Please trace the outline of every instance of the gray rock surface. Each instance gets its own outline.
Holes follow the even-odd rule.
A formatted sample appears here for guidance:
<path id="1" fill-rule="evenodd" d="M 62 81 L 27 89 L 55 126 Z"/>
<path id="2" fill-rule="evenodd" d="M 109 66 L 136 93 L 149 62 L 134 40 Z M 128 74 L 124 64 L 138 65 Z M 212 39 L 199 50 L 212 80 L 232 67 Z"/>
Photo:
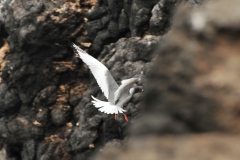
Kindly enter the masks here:
<path id="1" fill-rule="evenodd" d="M 157 36 L 165 34 L 170 28 L 171 19 L 172 13 L 176 5 L 181 1 L 173 0 L 150 0 L 146 1 L 138 0 L 124 0 L 120 1 L 104 0 L 100 0 L 95 6 L 95 7 L 87 12 L 86 16 L 90 21 L 85 25 L 85 29 L 89 32 L 88 37 L 92 42 L 91 52 L 95 53 L 96 52 L 103 49 L 104 45 L 117 41 L 121 38 L 125 37 L 127 38 L 139 36 L 141 37 L 145 35 L 152 34 Z"/>
<path id="2" fill-rule="evenodd" d="M 162 109 L 157 109 L 150 104 L 144 105 L 149 108 L 144 108 L 142 104 L 148 77 L 153 76 L 149 71 L 156 56 L 155 48 L 166 40 L 165 34 L 171 29 L 172 16 L 176 6 L 182 1 L 172 0 L 151 0 L 147 1 L 137 0 L 99 0 L 98 2 L 93 0 L 53 1 L 0 0 L 0 105 L 0 141 L 1 153 L 9 159 L 17 160 L 22 159 L 31 160 L 36 159 L 47 160 L 52 159 L 57 160 L 80 159 L 85 160 L 90 159 L 103 148 L 106 152 L 109 148 L 125 145 L 130 136 L 129 126 L 141 116 L 143 110 L 156 111 L 157 117 Z M 78 58 L 67 43 L 68 38 L 103 62 L 110 70 L 118 83 L 123 79 L 133 77 L 141 77 L 141 81 L 137 84 L 139 88 L 129 103 L 125 105 L 130 122 L 126 123 L 120 114 L 118 121 L 113 120 L 113 115 L 107 115 L 99 112 L 91 103 L 90 94 L 104 101 L 104 97 L 88 69 Z M 136 133 L 144 132 L 161 133 L 182 133 L 191 132 L 192 128 L 185 124 L 185 121 L 192 121 L 193 117 L 178 120 L 175 116 L 176 112 L 173 107 L 173 111 L 163 112 L 162 115 L 153 127 L 143 120 L 136 124 Z M 199 121 L 196 126 L 203 131 L 211 131 L 211 125 L 204 126 L 205 122 Z M 197 115 L 201 116 L 207 114 L 211 115 L 210 111 L 205 111 L 203 107 Z M 200 5 L 195 1 L 188 2 L 191 7 Z M 146 114 L 152 120 L 156 119 L 154 115 Z M 203 101 L 203 105 L 208 102 Z M 141 126 L 145 127 L 142 131 Z M 158 127 L 162 125 L 166 127 Z"/>
<path id="3" fill-rule="evenodd" d="M 144 160 L 148 159 L 153 160 L 159 159 L 170 160 L 181 160 L 192 159 L 201 160 L 205 159 L 220 160 L 237 160 L 239 156 L 239 93 L 240 89 L 239 85 L 240 75 L 239 77 L 240 56 L 239 39 L 240 23 L 239 19 L 240 13 L 238 9 L 240 2 L 237 0 L 223 1 L 212 1 L 197 9 L 181 6 L 174 19 L 173 30 L 170 31 L 165 41 L 157 50 L 157 57 L 149 73 L 149 79 L 148 84 L 145 89 L 146 93 L 144 97 L 144 114 L 131 125 L 130 129 L 132 136 L 128 143 L 120 147 L 115 147 L 105 150 L 94 158 L 98 160 L 106 160 L 114 159 L 118 160 L 133 159 Z M 224 10 L 224 18 L 219 12 Z"/>
<path id="4" fill-rule="evenodd" d="M 113 115 L 109 115 L 98 112 L 91 102 L 91 95 L 104 100 L 103 95 L 96 83 L 94 79 L 93 79 L 88 90 L 86 91 L 85 95 L 80 103 L 76 107 L 74 110 L 75 119 L 78 119 L 78 123 L 81 129 L 75 131 L 72 136 L 80 137 L 84 135 L 94 134 L 98 129 L 102 132 L 97 139 L 104 143 L 110 140 L 115 139 L 123 139 L 127 134 L 126 127 L 130 124 L 134 117 L 138 115 L 141 109 L 140 104 L 140 100 L 142 96 L 143 92 L 136 93 L 131 100 L 124 108 L 129 111 L 126 113 L 130 120 L 130 123 L 125 122 L 121 114 L 118 121 L 113 121 Z M 99 60 L 105 64 L 110 70 L 113 76 L 118 82 L 122 79 L 138 76 L 142 77 L 141 73 L 145 68 L 144 64 L 149 61 L 149 57 L 154 56 L 152 50 L 156 45 L 158 41 L 159 37 L 151 37 L 153 36 L 145 38 L 137 38 L 121 39 L 117 42 L 106 47 L 100 55 Z M 89 142 L 88 144 L 94 143 L 95 139 L 90 140 L 88 137 Z M 78 147 L 82 146 L 82 143 L 79 143 Z M 140 87 L 144 84 L 139 83 Z M 132 56 L 134 52 L 135 56 Z M 138 46 L 138 48 L 135 47 Z"/>

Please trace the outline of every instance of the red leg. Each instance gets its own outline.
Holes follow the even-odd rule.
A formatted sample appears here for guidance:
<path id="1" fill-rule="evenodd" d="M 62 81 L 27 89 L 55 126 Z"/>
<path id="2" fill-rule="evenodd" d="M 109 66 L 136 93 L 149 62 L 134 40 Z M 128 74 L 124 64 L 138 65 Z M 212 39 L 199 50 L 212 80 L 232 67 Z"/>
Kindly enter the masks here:
<path id="1" fill-rule="evenodd" d="M 118 116 L 117 114 L 114 114 L 114 119 L 117 120 Z"/>
<path id="2" fill-rule="evenodd" d="M 127 123 L 129 121 L 127 115 L 123 113 L 124 118 Z"/>

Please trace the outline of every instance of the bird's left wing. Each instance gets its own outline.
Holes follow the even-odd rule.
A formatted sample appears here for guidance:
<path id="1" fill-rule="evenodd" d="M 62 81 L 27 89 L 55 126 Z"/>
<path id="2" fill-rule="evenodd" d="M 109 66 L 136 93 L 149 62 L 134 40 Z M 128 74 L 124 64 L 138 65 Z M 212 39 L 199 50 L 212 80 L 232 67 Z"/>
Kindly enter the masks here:
<path id="1" fill-rule="evenodd" d="M 96 59 L 90 55 L 88 54 L 76 45 L 73 43 L 71 43 L 72 47 L 76 50 L 79 56 L 83 61 L 83 62 L 87 64 L 87 65 L 90 69 L 99 86 L 107 99 L 111 102 L 115 101 L 114 100 L 114 94 L 118 88 L 119 87 L 115 80 L 113 78 L 109 70 L 100 62 Z"/>

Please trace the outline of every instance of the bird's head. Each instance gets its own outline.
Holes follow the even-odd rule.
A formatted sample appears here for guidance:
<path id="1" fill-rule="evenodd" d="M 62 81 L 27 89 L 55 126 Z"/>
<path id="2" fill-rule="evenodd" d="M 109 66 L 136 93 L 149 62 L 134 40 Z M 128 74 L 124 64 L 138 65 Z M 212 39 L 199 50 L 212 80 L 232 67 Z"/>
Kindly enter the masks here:
<path id="1" fill-rule="evenodd" d="M 131 96 L 135 93 L 143 92 L 143 88 L 139 86 L 134 86 L 136 87 L 130 88 L 129 93 Z"/>
<path id="2" fill-rule="evenodd" d="M 131 96 L 134 94 L 135 90 L 135 88 L 130 88 L 129 93 Z"/>
<path id="3" fill-rule="evenodd" d="M 132 88 L 130 88 L 129 93 L 131 96 L 135 93 L 142 92 L 143 92 L 142 83 L 142 76 L 141 75 L 135 78 L 131 78 L 134 79 L 135 84 L 134 84 Z"/>

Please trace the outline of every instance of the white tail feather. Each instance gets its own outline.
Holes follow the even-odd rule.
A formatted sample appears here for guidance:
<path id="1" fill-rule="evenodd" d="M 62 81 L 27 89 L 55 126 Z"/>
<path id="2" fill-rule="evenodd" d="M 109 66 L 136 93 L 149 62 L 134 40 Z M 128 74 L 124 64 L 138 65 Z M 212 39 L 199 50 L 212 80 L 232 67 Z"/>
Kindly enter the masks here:
<path id="1" fill-rule="evenodd" d="M 122 108 L 115 105 L 113 105 L 109 102 L 102 101 L 92 96 L 93 100 L 92 102 L 95 107 L 100 109 L 98 109 L 98 110 L 105 113 L 110 114 L 116 114 L 126 112 L 126 110 L 122 109 Z"/>

